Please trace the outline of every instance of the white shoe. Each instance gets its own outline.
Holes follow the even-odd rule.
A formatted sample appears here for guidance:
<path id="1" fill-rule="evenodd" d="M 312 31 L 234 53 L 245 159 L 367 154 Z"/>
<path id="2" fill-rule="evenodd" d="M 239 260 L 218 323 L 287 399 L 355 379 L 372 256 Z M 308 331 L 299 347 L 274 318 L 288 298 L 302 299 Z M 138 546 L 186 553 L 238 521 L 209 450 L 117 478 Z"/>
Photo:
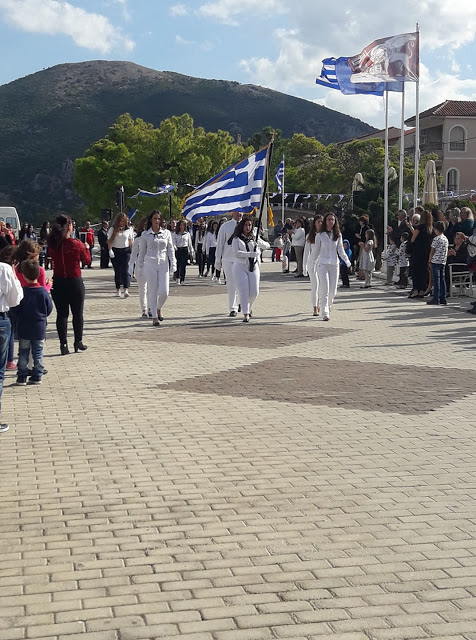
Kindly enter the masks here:
<path id="1" fill-rule="evenodd" d="M 221 277 L 218 281 L 218 284 L 222 285 L 225 284 L 224 281 L 222 281 Z"/>
<path id="2" fill-rule="evenodd" d="M 128 290 L 124 291 L 124 298 L 128 298 L 130 295 L 128 291 L 126 291 Z"/>
<path id="3" fill-rule="evenodd" d="M 213 283 L 217 281 L 215 280 L 217 280 L 215 276 L 214 275 L 211 277 L 211 282 Z"/>
<path id="4" fill-rule="evenodd" d="M 115 297 L 121 298 L 121 294 L 120 290 L 117 290 L 115 294 Z"/>

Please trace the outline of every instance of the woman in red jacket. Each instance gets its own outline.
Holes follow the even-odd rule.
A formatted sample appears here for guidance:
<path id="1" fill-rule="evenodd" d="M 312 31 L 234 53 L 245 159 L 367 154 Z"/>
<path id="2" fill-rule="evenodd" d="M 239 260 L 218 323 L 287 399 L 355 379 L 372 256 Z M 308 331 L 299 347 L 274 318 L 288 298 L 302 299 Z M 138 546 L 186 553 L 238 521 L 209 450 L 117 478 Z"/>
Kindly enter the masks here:
<path id="1" fill-rule="evenodd" d="M 88 266 L 91 261 L 90 253 L 86 245 L 77 239 L 71 238 L 73 226 L 71 219 L 61 214 L 56 220 L 48 239 L 48 248 L 53 261 L 53 283 L 52 296 L 57 312 L 56 326 L 60 342 L 61 355 L 69 354 L 67 339 L 67 327 L 69 311 L 71 307 L 74 336 L 74 348 L 75 352 L 87 350 L 87 346 L 82 344 L 83 330 L 83 316 L 85 292 L 84 284 L 81 275 L 81 263 Z"/>

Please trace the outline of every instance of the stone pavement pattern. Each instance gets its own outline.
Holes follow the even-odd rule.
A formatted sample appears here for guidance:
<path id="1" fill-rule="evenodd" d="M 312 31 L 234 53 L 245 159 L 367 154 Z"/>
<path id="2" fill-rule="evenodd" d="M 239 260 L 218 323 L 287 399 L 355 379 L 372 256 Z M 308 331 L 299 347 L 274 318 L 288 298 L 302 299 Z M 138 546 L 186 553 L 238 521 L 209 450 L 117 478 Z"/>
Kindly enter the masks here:
<path id="1" fill-rule="evenodd" d="M 132 640 L 179 637 L 185 640 L 333 639 L 338 640 L 476 640 L 476 481 L 473 397 L 475 318 L 462 312 L 463 300 L 438 309 L 377 288 L 361 292 L 356 285 L 338 296 L 329 324 L 310 316 L 308 283 L 278 274 L 279 265 L 264 264 L 261 294 L 250 325 L 226 317 L 225 287 L 208 285 L 191 274 L 187 287 L 172 287 L 160 330 L 139 319 L 137 297 L 115 300 L 111 272 L 87 271 L 86 341 L 88 352 L 60 358 L 52 319 L 45 361 L 49 372 L 40 387 L 14 387 L 12 374 L 7 375 L 3 411 L 13 427 L 0 437 L 0 640 L 30 639 L 69 640 Z"/>

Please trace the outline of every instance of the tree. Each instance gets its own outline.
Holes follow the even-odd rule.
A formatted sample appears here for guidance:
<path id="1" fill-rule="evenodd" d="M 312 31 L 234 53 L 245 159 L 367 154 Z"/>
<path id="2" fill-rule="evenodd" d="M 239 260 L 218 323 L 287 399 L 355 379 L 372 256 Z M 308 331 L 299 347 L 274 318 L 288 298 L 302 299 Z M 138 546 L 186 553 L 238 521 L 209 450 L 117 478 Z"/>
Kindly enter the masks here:
<path id="1" fill-rule="evenodd" d="M 155 191 L 156 187 L 166 183 L 199 185 L 223 169 L 252 153 L 252 149 L 236 145 L 231 135 L 225 131 L 207 132 L 201 127 L 195 128 L 191 115 L 174 116 L 163 121 L 158 128 L 140 119 L 135 120 L 128 114 L 122 114 L 110 128 L 106 137 L 93 144 L 75 164 L 74 185 L 80 196 L 86 201 L 89 212 L 97 215 L 102 208 L 114 208 L 116 188 L 122 184 L 127 195 L 133 195 L 140 189 Z M 168 209 L 168 195 L 155 198 L 139 198 L 128 201 L 145 214 L 157 206 Z M 172 196 L 173 214 L 178 215 L 183 197 L 190 188 L 182 188 L 182 192 L 174 192 Z"/>

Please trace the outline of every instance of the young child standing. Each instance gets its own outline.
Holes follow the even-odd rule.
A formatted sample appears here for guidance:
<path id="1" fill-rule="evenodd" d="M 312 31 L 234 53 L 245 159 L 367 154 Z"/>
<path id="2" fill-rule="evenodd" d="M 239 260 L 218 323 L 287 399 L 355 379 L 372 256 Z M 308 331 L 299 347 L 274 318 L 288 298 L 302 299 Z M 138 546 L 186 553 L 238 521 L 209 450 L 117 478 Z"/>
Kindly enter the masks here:
<path id="1" fill-rule="evenodd" d="M 373 252 L 373 250 L 377 245 L 375 233 L 373 229 L 368 229 L 365 233 L 366 242 L 359 242 L 359 246 L 362 248 L 362 253 L 360 263 L 360 269 L 364 272 L 365 282 L 360 288 L 370 288 L 372 281 L 372 271 L 374 270 L 375 262 L 375 258 Z"/>
<path id="2" fill-rule="evenodd" d="M 408 285 L 409 262 L 409 258 L 407 254 L 407 245 L 409 237 L 409 233 L 404 231 L 401 235 L 401 243 L 398 249 L 398 265 L 400 270 L 399 275 L 399 280 L 397 283 L 397 287 L 401 289 L 405 289 Z"/>
<path id="3" fill-rule="evenodd" d="M 433 227 L 435 233 L 435 237 L 432 242 L 429 258 L 429 263 L 431 267 L 433 278 L 433 298 L 426 303 L 430 305 L 447 305 L 446 296 L 445 269 L 448 251 L 448 238 L 444 235 L 445 225 L 442 221 L 436 221 Z"/>
<path id="4" fill-rule="evenodd" d="M 396 267 L 398 263 L 398 248 L 395 242 L 395 239 L 389 236 L 388 241 L 387 255 L 386 259 L 387 267 L 387 275 L 385 284 L 390 286 L 393 282 L 393 278 Z"/>
<path id="5" fill-rule="evenodd" d="M 46 336 L 47 317 L 51 314 L 53 307 L 49 294 L 38 282 L 40 268 L 37 260 L 27 259 L 21 263 L 21 271 L 26 283 L 23 289 L 23 298 L 16 312 L 17 332 L 19 343 L 19 355 L 17 377 L 17 385 L 23 386 L 27 384 L 29 354 L 31 349 L 34 366 L 28 384 L 41 384 L 43 369 L 43 347 Z"/>
<path id="6" fill-rule="evenodd" d="M 278 233 L 274 241 L 275 253 L 275 258 L 277 262 L 281 261 L 281 255 L 284 243 L 283 244 L 282 234 Z"/>
<path id="7" fill-rule="evenodd" d="M 343 259 L 339 257 L 339 263 L 340 274 L 342 281 L 341 288 L 350 288 L 349 275 L 349 269 L 343 260 Z M 352 261 L 352 252 L 349 241 L 346 239 L 344 239 L 343 242 L 344 251 L 349 259 L 349 261 Z"/>

